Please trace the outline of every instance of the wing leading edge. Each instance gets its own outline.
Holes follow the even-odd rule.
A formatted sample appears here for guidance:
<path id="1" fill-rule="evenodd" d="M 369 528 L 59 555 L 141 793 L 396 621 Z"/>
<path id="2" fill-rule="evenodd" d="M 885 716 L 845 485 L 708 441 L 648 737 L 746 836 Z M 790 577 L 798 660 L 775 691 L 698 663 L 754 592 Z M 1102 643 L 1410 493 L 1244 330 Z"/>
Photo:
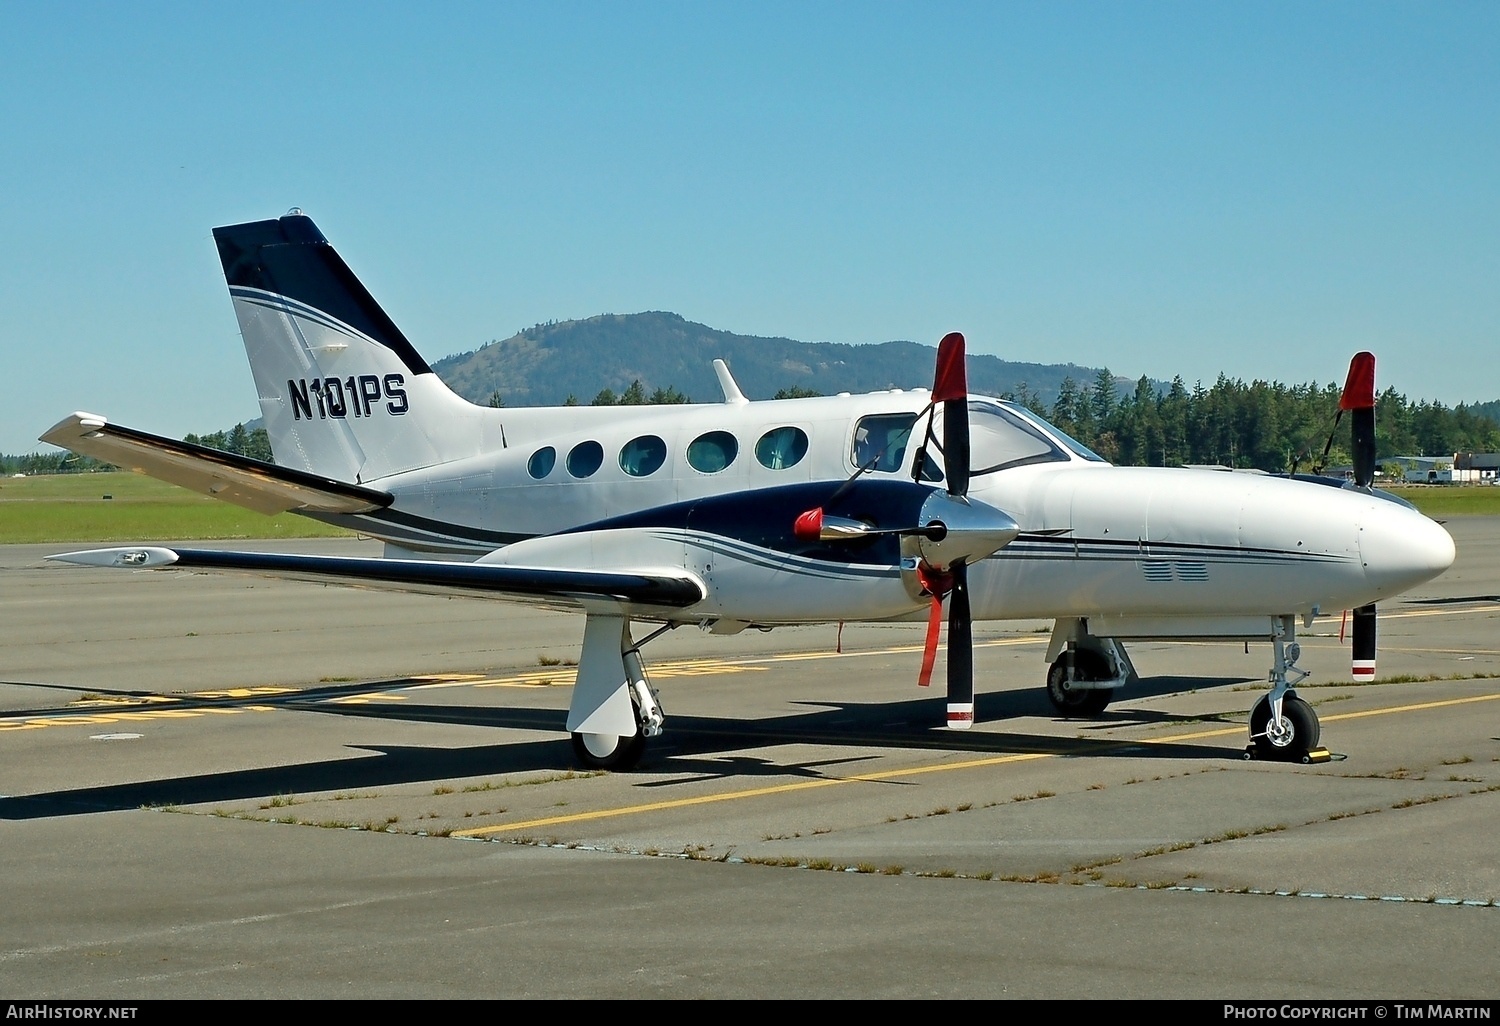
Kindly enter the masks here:
<path id="1" fill-rule="evenodd" d="M 703 600 L 707 591 L 698 577 L 680 568 L 615 571 L 600 571 L 427 560 L 408 560 L 135 546 L 78 551 L 47 557 L 53 560 L 83 565 L 144 569 L 165 568 L 215 570 L 294 578 L 319 582 L 382 587 L 392 590 L 457 592 L 492 598 L 543 598 L 581 607 L 591 600 L 611 601 L 641 607 L 682 609 Z"/>
<path id="2" fill-rule="evenodd" d="M 330 513 L 366 513 L 387 507 L 394 499 L 389 493 L 271 464 L 246 457 L 113 424 L 101 416 L 76 412 L 40 436 L 40 440 L 268 515 L 294 510 Z"/>

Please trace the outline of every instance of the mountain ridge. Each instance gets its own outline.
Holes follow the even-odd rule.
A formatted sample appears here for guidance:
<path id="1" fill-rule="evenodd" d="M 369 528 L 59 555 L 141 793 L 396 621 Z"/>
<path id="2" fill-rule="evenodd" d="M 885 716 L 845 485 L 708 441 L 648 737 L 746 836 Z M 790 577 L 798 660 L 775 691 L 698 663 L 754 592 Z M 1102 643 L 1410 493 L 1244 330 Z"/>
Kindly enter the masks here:
<path id="1" fill-rule="evenodd" d="M 931 386 L 936 346 L 902 340 L 863 344 L 797 341 L 789 338 L 742 335 L 707 326 L 663 310 L 631 314 L 601 314 L 589 318 L 540 324 L 473 350 L 436 360 L 431 366 L 443 381 L 465 398 L 482 403 L 497 391 L 506 406 L 560 405 L 570 396 L 586 404 L 605 387 L 619 394 L 638 379 L 647 392 L 674 387 L 699 402 L 717 402 L 721 395 L 711 361 L 724 358 L 745 395 L 763 400 L 784 389 L 798 388 L 829 394 Z M 1057 399 L 1065 378 L 1087 387 L 1100 371 L 1078 365 L 1013 361 L 986 354 L 968 354 L 969 389 L 977 394 L 1017 394 L 1024 389 L 1048 406 Z"/>

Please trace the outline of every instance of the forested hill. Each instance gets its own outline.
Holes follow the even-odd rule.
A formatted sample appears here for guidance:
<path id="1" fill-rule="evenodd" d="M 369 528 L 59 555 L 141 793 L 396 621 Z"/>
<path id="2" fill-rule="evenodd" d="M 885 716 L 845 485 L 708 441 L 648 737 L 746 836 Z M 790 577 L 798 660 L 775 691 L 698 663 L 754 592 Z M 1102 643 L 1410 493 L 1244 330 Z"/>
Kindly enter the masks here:
<path id="1" fill-rule="evenodd" d="M 724 358 L 741 388 L 750 399 L 765 399 L 792 388 L 824 394 L 932 386 L 936 346 L 900 340 L 859 346 L 740 335 L 704 326 L 667 312 L 648 312 L 542 324 L 473 351 L 438 360 L 433 368 L 451 388 L 473 401 L 484 403 L 496 392 L 507 407 L 563 404 L 570 395 L 585 405 L 605 387 L 620 395 L 637 380 L 647 393 L 673 388 L 699 402 L 716 402 L 722 397 L 710 362 Z M 1093 383 L 1098 370 L 1074 365 L 1016 362 L 970 353 L 968 359 L 969 389 L 980 394 L 1034 396 L 1048 408 L 1058 399 L 1066 378 L 1080 384 Z"/>

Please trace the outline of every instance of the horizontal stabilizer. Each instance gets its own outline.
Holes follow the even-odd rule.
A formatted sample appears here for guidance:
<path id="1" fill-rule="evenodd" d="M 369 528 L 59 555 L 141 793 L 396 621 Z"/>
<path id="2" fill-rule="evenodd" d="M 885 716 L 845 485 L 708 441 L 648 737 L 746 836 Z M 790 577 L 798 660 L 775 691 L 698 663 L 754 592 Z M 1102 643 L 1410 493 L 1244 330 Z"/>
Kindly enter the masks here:
<path id="1" fill-rule="evenodd" d="M 451 593 L 457 591 L 485 597 L 554 599 L 576 607 L 593 598 L 635 605 L 682 608 L 703 600 L 707 589 L 697 577 L 679 568 L 630 571 L 595 571 L 427 560 L 409 560 L 216 550 L 177 549 L 139 546 L 77 551 L 47 558 L 82 565 L 148 569 L 162 567 L 240 572 L 403 591 Z"/>
<path id="2" fill-rule="evenodd" d="M 371 512 L 388 506 L 393 499 L 389 493 L 271 464 L 200 445 L 179 441 L 108 423 L 104 417 L 86 413 L 74 413 L 41 436 L 42 441 L 268 515 L 294 510 L 346 514 Z"/>

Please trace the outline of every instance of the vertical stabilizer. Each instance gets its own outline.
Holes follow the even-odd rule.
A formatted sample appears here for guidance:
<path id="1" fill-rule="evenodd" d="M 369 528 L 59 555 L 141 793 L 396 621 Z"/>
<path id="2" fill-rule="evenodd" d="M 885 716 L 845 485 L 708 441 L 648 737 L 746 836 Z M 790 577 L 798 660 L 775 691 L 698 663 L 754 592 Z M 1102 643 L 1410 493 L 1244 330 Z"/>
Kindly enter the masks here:
<path id="1" fill-rule="evenodd" d="M 309 217 L 296 210 L 279 219 L 215 228 L 214 235 L 257 388 L 266 427 L 277 464 L 345 481 L 362 482 L 475 454 L 495 413 L 470 404 L 447 388 L 345 264 Z"/>

